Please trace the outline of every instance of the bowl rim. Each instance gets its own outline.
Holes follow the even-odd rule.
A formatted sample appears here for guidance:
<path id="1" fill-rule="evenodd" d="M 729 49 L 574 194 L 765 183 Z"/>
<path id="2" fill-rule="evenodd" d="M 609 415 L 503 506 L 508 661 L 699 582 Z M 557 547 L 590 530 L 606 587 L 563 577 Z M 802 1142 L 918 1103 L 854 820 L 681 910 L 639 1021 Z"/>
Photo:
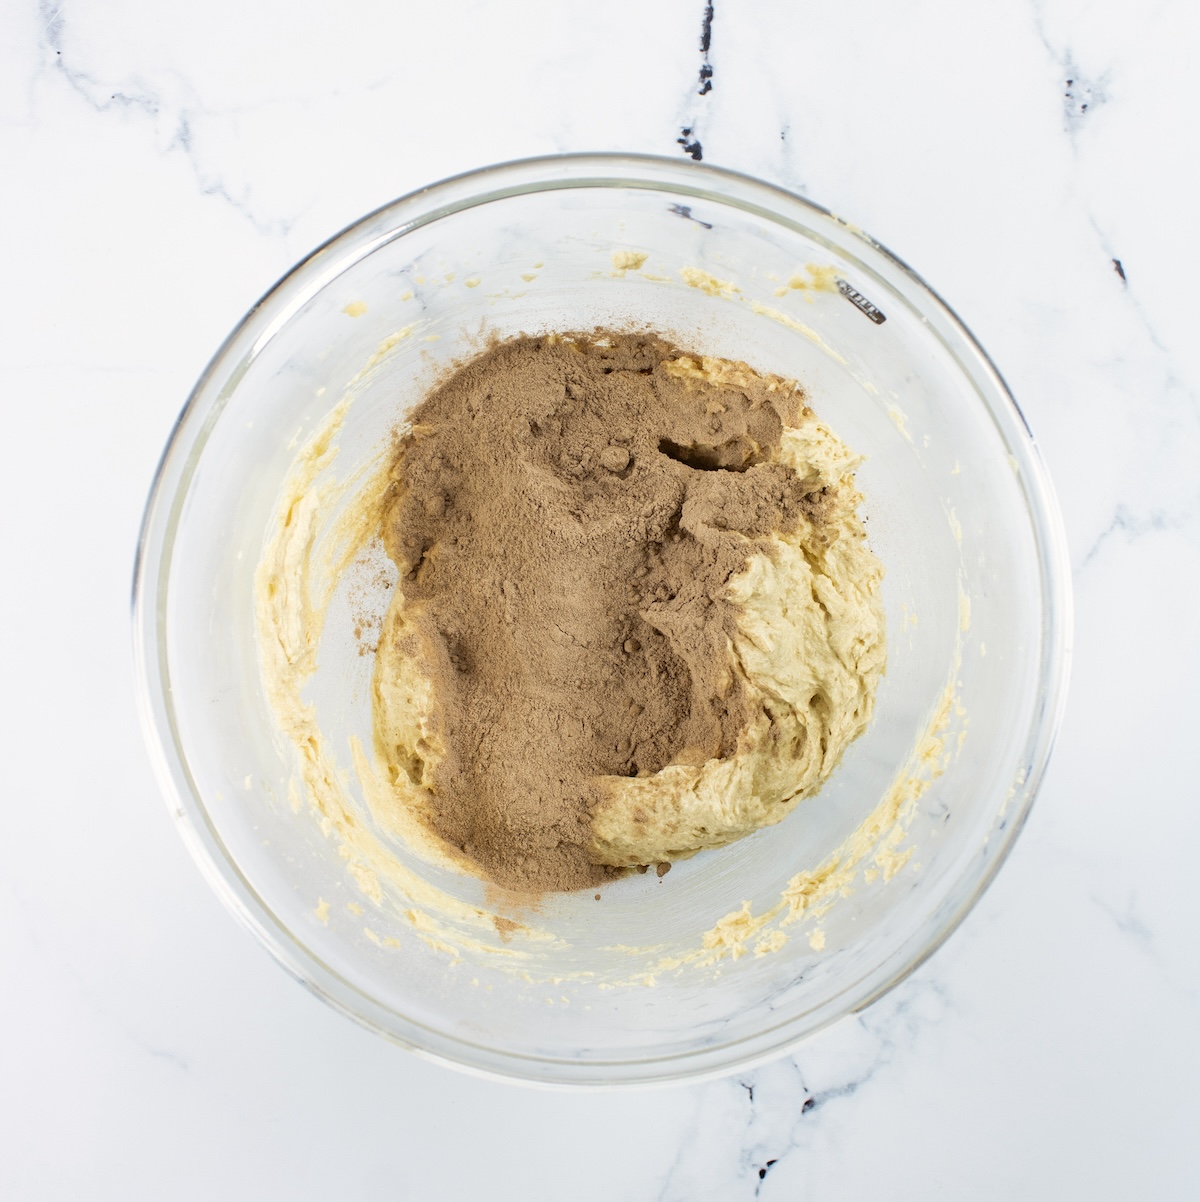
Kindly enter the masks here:
<path id="1" fill-rule="evenodd" d="M 1044 774 L 1064 710 L 1071 654 L 1072 596 L 1066 537 L 1052 484 L 1028 422 L 996 366 L 956 312 L 908 264 L 856 226 L 804 197 L 749 175 L 701 163 L 650 155 L 609 152 L 550 155 L 508 161 L 450 176 L 380 206 L 330 237 L 278 279 L 245 314 L 209 360 L 176 419 L 157 466 L 143 516 L 133 569 L 132 616 L 138 711 L 155 775 L 181 835 L 202 873 L 230 911 L 295 979 L 331 1006 L 417 1055 L 478 1075 L 533 1085 L 614 1088 L 720 1077 L 782 1055 L 817 1031 L 864 1009 L 916 971 L 954 932 L 994 879 L 1026 821 Z M 936 925 L 904 940 L 878 965 L 815 1009 L 736 1040 L 662 1055 L 594 1060 L 539 1057 L 500 1050 L 431 1030 L 382 1005 L 321 961 L 272 911 L 226 850 L 188 767 L 174 716 L 165 641 L 166 595 L 175 527 L 208 434 L 248 366 L 304 303 L 349 267 L 404 234 L 453 214 L 506 197 L 565 189 L 637 187 L 715 202 L 818 237 L 822 232 L 839 255 L 852 249 L 896 274 L 918 296 L 954 341 L 925 321 L 970 379 L 994 419 L 1012 426 L 1010 444 L 1031 522 L 1041 573 L 1041 637 L 1037 705 L 1029 726 L 1020 770 L 1004 820 L 992 829 L 980 872 L 960 874 L 958 894 Z"/>

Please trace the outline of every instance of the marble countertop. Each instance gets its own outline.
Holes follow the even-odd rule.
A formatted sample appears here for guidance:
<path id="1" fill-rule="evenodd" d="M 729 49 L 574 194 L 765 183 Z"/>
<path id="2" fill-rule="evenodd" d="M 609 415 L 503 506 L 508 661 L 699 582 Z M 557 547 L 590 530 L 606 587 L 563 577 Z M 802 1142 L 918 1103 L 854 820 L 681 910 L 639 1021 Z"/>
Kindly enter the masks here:
<path id="1" fill-rule="evenodd" d="M 1197 94 L 1191 81 L 1200 10 L 1189 0 L 1130 6 L 1114 0 L 880 0 L 820 5 L 768 0 L 701 0 L 571 2 L 217 0 L 201 5 L 10 0 L 0 41 L 0 132 L 5 240 L 0 356 L 5 386 L 3 657 L 6 780 L 1 857 L 0 1195 L 8 1199 L 135 1199 L 644 1200 L 1200 1198 L 1200 974 L 1193 860 L 1200 828 L 1197 779 L 1200 556 L 1200 342 L 1197 338 Z M 1070 539 L 1078 615 L 1072 693 L 1058 748 L 1029 824 L 998 880 L 948 944 L 892 994 L 770 1065 L 715 1083 L 624 1094 L 553 1094 L 473 1079 L 417 1059 L 354 1026 L 299 988 L 223 910 L 180 844 L 151 774 L 134 710 L 127 591 L 142 504 L 163 443 L 195 377 L 250 302 L 305 252 L 363 212 L 436 178 L 506 158 L 586 148 L 686 154 L 778 182 L 851 218 L 912 264 L 955 306 L 997 361 L 1027 414 L 1055 479 Z"/>

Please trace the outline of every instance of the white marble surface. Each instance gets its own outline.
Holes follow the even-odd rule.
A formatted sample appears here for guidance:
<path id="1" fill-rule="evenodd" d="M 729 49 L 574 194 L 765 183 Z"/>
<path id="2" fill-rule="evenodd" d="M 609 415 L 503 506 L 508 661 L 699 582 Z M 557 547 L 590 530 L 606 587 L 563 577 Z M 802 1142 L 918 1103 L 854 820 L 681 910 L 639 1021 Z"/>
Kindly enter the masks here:
<path id="1" fill-rule="evenodd" d="M 853 4 L 715 0 L 709 94 L 699 95 L 700 0 L 575 1 L 210 0 L 206 4 L 3 0 L 0 48 L 0 169 L 4 238 L 0 361 L 3 383 L 3 834 L 0 838 L 0 1195 L 7 1199 L 626 1199 L 1182 1199 L 1200 1197 L 1200 969 L 1196 891 L 1200 534 L 1200 386 L 1197 104 L 1192 65 L 1200 21 L 1194 0 L 1127 5 L 1116 0 L 862 0 Z M 246 306 L 300 255 L 361 213 L 420 184 L 501 158 L 585 148 L 684 153 L 678 138 L 699 140 L 705 159 L 781 182 L 853 219 L 918 268 L 955 305 L 999 363 L 1029 417 L 1056 479 L 1070 538 L 1077 599 L 1076 668 L 1061 743 L 1028 827 L 997 883 L 947 946 L 895 993 L 774 1064 L 719 1083 L 621 1095 L 557 1095 L 475 1080 L 417 1060 L 353 1026 L 298 988 L 226 914 L 187 858 L 151 778 L 134 712 L 126 597 L 141 506 L 162 444 L 195 376 Z"/>

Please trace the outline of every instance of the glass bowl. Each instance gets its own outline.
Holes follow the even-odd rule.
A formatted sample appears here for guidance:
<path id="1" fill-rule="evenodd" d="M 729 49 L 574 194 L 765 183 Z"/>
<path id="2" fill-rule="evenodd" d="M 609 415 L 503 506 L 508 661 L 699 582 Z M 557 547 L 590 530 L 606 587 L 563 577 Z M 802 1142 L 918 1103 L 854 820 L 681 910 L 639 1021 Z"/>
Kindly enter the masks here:
<path id="1" fill-rule="evenodd" d="M 294 976 L 343 1012 L 412 1050 L 473 1071 L 543 1083 L 613 1085 L 717 1075 L 772 1056 L 881 995 L 932 954 L 992 880 L 1025 819 L 1045 766 L 1063 700 L 1070 626 L 1069 578 L 1059 515 L 1030 431 L 993 364 L 951 310 L 912 270 L 854 226 L 780 188 L 707 166 L 631 155 L 555 156 L 492 167 L 434 185 L 379 209 L 317 249 L 259 301 L 215 355 L 181 413 L 148 500 L 135 574 L 134 617 L 143 722 L 161 783 L 184 838 L 216 892 Z M 873 721 L 821 792 L 776 826 L 675 865 L 667 877 L 632 874 L 601 891 L 549 896 L 515 917 L 480 880 L 426 860 L 377 820 L 353 739 L 370 748 L 370 654 L 353 607 L 370 589 L 362 555 L 331 582 L 330 605 L 303 700 L 318 716 L 340 812 L 316 808 L 264 687 L 255 614 L 255 571 L 280 521 L 280 492 L 307 453 L 306 495 L 335 498 L 315 511 L 304 551 L 330 562 L 346 500 L 387 456 L 392 431 L 439 374 L 495 335 L 650 326 L 685 348 L 800 380 L 820 417 L 866 460 L 858 473 L 871 545 L 884 564 L 889 658 Z M 355 831 L 408 873 L 397 883 L 366 870 L 346 831 Z"/>

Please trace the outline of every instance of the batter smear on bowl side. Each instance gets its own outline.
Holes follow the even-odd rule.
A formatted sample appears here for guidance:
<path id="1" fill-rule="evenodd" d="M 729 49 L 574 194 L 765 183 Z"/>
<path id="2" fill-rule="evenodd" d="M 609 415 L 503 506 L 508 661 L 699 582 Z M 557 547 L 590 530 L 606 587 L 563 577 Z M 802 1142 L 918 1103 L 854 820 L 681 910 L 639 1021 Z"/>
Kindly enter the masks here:
<path id="1" fill-rule="evenodd" d="M 419 405 L 396 448 L 383 520 L 384 543 L 400 574 L 376 656 L 373 700 L 376 750 L 403 805 L 480 876 L 513 890 L 535 892 L 592 887 L 631 868 L 663 864 L 777 822 L 820 787 L 869 720 L 885 657 L 880 564 L 867 546 L 853 474 L 860 460 L 818 420 L 795 382 L 757 374 L 744 364 L 689 355 L 655 335 L 600 333 L 520 338 L 494 345 L 453 373 Z"/>

